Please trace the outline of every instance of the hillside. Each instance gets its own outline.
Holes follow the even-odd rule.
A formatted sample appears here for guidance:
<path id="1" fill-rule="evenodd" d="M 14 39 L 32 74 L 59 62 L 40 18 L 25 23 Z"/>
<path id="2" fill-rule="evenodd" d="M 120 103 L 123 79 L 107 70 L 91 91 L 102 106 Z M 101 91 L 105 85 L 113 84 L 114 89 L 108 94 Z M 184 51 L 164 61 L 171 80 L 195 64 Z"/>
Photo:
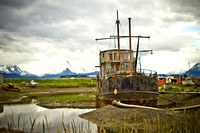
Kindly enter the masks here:
<path id="1" fill-rule="evenodd" d="M 185 75 L 189 75 L 189 74 L 193 76 L 200 76 L 200 62 L 198 63 L 197 63 L 189 70 L 185 72 Z"/>

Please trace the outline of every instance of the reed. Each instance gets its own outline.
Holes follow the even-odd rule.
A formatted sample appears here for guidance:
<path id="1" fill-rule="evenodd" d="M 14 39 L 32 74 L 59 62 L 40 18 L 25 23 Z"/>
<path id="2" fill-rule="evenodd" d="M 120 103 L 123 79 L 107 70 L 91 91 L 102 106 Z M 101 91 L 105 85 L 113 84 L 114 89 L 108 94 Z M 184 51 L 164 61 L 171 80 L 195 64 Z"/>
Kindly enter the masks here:
<path id="1" fill-rule="evenodd" d="M 34 128 L 34 126 L 36 119 L 35 119 L 32 121 L 31 117 L 29 117 L 31 125 L 31 131 L 30 132 L 32 133 Z"/>
<path id="2" fill-rule="evenodd" d="M 200 127 L 199 112 L 187 110 L 185 109 L 180 116 L 177 116 L 177 114 L 173 109 L 172 113 L 172 117 L 173 117 L 172 121 L 170 121 L 162 120 L 160 116 L 157 114 L 154 115 L 152 119 L 148 119 L 144 118 L 144 122 L 143 127 L 138 127 L 137 124 L 134 124 L 135 123 L 137 122 L 137 117 L 134 117 L 134 118 L 133 125 L 127 124 L 127 119 L 125 115 L 124 118 L 124 125 L 125 126 L 116 128 L 112 123 L 111 126 L 113 127 L 107 127 L 99 126 L 97 131 L 94 132 L 103 133 L 112 133 L 116 132 L 125 133 L 134 133 L 141 132 L 148 133 L 152 132 L 177 133 L 199 133 L 200 131 Z M 64 132 L 65 133 L 82 133 L 86 132 L 89 133 L 93 132 L 90 128 L 89 121 L 88 124 L 84 126 L 83 123 L 78 123 L 73 120 L 70 122 L 64 123 L 64 112 L 62 115 L 62 120 L 61 125 L 57 125 L 57 127 L 56 132 L 60 133 Z M 44 116 L 44 118 L 42 121 L 42 131 L 39 131 L 40 125 L 40 120 L 37 124 L 35 117 L 33 120 L 30 116 L 29 118 L 31 127 L 29 132 L 32 133 L 42 132 L 44 133 L 47 131 L 48 133 L 52 133 L 52 126 L 50 120 L 49 122 L 47 116 Z M 8 122 L 7 132 L 27 132 L 25 125 L 23 128 L 21 126 L 22 131 L 19 131 L 20 129 L 21 118 L 18 116 L 17 122 L 15 121 L 13 113 L 9 116 L 10 122 Z M 26 123 L 26 127 L 27 125 L 29 123 Z"/>

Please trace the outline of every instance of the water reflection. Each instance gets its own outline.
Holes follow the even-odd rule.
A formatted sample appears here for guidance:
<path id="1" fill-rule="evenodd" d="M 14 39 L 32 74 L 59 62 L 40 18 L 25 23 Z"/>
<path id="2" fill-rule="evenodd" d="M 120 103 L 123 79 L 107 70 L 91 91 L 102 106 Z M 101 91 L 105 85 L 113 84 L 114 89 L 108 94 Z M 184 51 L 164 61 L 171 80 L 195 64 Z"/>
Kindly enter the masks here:
<path id="1" fill-rule="evenodd" d="M 48 109 L 38 106 L 34 104 L 28 104 L 26 105 L 4 105 L 3 109 L 3 113 L 0 113 L 0 127 L 3 127 L 8 128 L 8 123 L 12 124 L 11 127 L 17 129 L 18 127 L 18 120 L 19 122 L 19 129 L 21 130 L 25 129 L 25 131 L 30 131 L 31 129 L 31 121 L 33 122 L 34 119 L 36 119 L 34 126 L 34 130 L 38 130 L 40 132 L 44 131 L 43 130 L 43 121 L 45 124 L 45 130 L 48 131 L 45 116 L 46 116 L 49 125 L 51 125 L 51 130 L 52 132 L 56 132 L 57 128 L 60 129 L 62 128 L 62 118 L 63 116 L 63 121 L 65 126 L 69 125 L 69 128 L 72 132 L 72 125 L 73 121 L 76 126 L 78 131 L 79 126 L 84 128 L 83 129 L 85 133 L 89 127 L 90 132 L 96 132 L 97 128 L 98 127 L 94 124 L 85 120 L 80 118 L 79 115 L 93 110 L 95 109 L 71 109 L 67 108 L 55 109 Z"/>

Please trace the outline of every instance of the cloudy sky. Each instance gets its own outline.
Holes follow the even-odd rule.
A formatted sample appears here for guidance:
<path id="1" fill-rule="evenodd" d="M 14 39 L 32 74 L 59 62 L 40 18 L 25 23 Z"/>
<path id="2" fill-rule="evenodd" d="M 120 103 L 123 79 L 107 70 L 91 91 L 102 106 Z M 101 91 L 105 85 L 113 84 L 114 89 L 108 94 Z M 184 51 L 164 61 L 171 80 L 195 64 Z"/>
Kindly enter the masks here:
<path id="1" fill-rule="evenodd" d="M 88 72 L 96 70 L 95 66 L 99 65 L 99 57 L 98 55 L 100 50 L 110 49 L 114 48 L 114 40 L 99 41 L 95 42 L 95 38 L 108 37 L 116 34 L 116 10 L 119 10 L 120 28 L 120 35 L 128 35 L 128 18 L 132 17 L 132 35 L 147 35 L 151 37 L 150 39 L 141 39 L 140 49 L 152 49 L 154 54 L 146 53 L 141 54 L 142 68 L 154 69 L 159 73 L 177 72 L 187 70 L 189 61 L 191 68 L 195 63 L 200 62 L 200 11 L 199 13 L 200 4 L 200 0 L 181 0 L 177 1 L 171 0 L 151 0 L 147 1 L 143 0 L 0 0 L 0 65 L 17 65 L 22 69 L 34 74 L 41 75 L 45 73 L 55 73 L 60 72 L 67 67 L 76 72 Z M 128 40 L 121 39 L 121 48 L 128 48 Z M 132 49 L 135 50 L 136 48 L 137 39 L 132 39 Z M 71 68 L 67 61 L 71 64 Z"/>

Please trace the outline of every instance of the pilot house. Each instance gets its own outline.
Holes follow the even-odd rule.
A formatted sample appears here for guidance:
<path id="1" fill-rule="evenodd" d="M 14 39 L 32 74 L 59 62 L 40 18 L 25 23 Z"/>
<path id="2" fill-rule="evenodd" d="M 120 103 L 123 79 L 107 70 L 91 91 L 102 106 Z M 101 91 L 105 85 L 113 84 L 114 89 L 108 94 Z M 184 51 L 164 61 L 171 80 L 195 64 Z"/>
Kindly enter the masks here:
<path id="1" fill-rule="evenodd" d="M 120 56 L 118 56 L 118 51 L 117 49 L 115 50 L 116 49 L 112 50 L 101 51 L 99 56 L 100 58 L 100 67 L 102 74 L 101 72 L 101 77 L 106 78 L 104 77 L 109 77 L 115 75 L 129 75 L 130 73 L 130 50 L 125 50 L 121 49 L 119 53 L 120 53 Z M 135 58 L 132 57 L 132 71 L 134 71 L 134 64 Z M 131 54 L 132 56 L 133 54 L 133 50 Z"/>

